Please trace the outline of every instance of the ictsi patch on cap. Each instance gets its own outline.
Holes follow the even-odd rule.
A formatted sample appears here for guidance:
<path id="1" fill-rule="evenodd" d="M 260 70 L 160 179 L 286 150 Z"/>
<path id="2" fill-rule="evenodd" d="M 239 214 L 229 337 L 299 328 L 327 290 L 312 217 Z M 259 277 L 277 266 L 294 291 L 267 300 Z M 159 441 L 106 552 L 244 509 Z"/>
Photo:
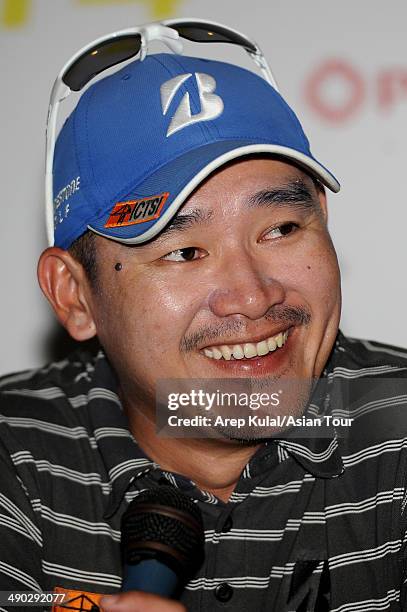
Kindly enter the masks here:
<path id="1" fill-rule="evenodd" d="M 158 195 L 151 196 L 141 199 L 122 202 L 117 202 L 111 212 L 107 222 L 104 227 L 109 228 L 121 227 L 149 221 L 156 219 L 160 216 L 163 207 L 170 193 L 166 192 Z"/>

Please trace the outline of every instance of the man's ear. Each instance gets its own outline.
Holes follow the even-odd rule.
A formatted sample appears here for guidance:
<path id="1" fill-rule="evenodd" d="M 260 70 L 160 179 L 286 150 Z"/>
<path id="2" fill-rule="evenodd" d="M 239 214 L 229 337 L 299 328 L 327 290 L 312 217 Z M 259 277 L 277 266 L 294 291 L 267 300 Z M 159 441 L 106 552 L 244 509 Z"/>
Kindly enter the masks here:
<path id="1" fill-rule="evenodd" d="M 325 187 L 323 185 L 319 185 L 317 191 L 319 200 L 324 220 L 327 225 L 328 222 L 328 216 L 327 199 Z"/>
<path id="2" fill-rule="evenodd" d="M 50 247 L 43 252 L 39 260 L 37 273 L 40 286 L 45 296 L 51 305 L 59 321 L 74 339 L 80 341 L 90 339 L 96 335 L 96 327 L 91 308 L 91 292 L 86 274 L 80 263 L 76 261 L 68 251 L 55 247 Z"/>

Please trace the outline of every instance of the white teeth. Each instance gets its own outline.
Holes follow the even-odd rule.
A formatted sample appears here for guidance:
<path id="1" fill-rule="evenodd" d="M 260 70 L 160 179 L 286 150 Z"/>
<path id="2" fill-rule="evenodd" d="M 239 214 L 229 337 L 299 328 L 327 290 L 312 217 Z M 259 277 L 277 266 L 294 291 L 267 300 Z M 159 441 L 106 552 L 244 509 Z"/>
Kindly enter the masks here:
<path id="1" fill-rule="evenodd" d="M 213 355 L 214 359 L 218 360 L 222 358 L 222 352 L 218 349 L 215 347 L 213 347 L 212 352 L 213 350 Z"/>
<path id="2" fill-rule="evenodd" d="M 244 355 L 246 358 L 250 358 L 256 356 L 257 354 L 256 348 L 254 344 L 250 343 L 246 343 L 243 345 Z"/>
<path id="3" fill-rule="evenodd" d="M 232 346 L 224 345 L 215 347 L 205 348 L 203 351 L 206 357 L 218 360 L 222 359 L 227 360 L 236 359 L 234 360 L 249 359 L 258 356 L 263 356 L 280 348 L 284 345 L 288 337 L 288 330 L 275 335 L 277 336 L 270 337 L 255 344 L 253 343 L 237 344 Z"/>
<path id="4" fill-rule="evenodd" d="M 274 338 L 269 338 L 267 341 L 268 347 L 270 352 L 276 350 L 277 346 L 277 344 Z"/>
<path id="5" fill-rule="evenodd" d="M 222 355 L 225 360 L 230 360 L 232 356 L 232 351 L 227 345 L 223 345 L 219 347 L 221 351 Z"/>
<path id="6" fill-rule="evenodd" d="M 241 345 L 235 345 L 233 348 L 232 353 L 234 358 L 237 359 L 241 359 L 244 357 L 244 353 L 242 348 Z"/>
<path id="7" fill-rule="evenodd" d="M 267 343 L 268 342 L 264 340 L 256 344 L 256 347 L 257 355 L 261 356 L 265 355 L 269 352 L 269 348 Z"/>

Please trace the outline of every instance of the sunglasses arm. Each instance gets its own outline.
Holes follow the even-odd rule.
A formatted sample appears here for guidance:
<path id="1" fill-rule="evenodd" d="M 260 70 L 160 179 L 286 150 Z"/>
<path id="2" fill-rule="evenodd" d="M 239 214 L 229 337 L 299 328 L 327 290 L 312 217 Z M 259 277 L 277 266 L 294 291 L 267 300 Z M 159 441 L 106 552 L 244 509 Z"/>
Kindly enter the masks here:
<path id="1" fill-rule="evenodd" d="M 264 78 L 268 81 L 277 92 L 280 92 L 275 78 L 263 54 L 256 44 L 257 52 L 253 52 L 246 49 L 247 52 L 252 59 L 260 69 L 262 73 Z"/>
<path id="2" fill-rule="evenodd" d="M 57 125 L 58 108 L 60 104 L 71 92 L 70 88 L 63 83 L 59 76 L 55 82 L 51 93 L 47 119 L 46 136 L 45 188 L 45 213 L 47 238 L 49 247 L 54 245 L 54 220 L 53 197 L 53 162 L 55 146 Z"/>

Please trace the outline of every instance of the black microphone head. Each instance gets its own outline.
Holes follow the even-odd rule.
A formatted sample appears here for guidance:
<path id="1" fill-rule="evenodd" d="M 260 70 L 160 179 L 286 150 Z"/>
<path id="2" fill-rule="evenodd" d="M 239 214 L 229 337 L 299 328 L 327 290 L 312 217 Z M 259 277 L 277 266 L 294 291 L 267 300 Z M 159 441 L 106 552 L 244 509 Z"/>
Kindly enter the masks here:
<path id="1" fill-rule="evenodd" d="M 163 485 L 142 493 L 130 503 L 122 518 L 122 537 L 121 544 L 124 564 L 134 565 L 145 559 L 155 559 L 169 566 L 184 583 L 195 573 L 203 560 L 204 554 L 204 531 L 201 513 L 196 504 L 189 498 L 171 485 Z"/>

